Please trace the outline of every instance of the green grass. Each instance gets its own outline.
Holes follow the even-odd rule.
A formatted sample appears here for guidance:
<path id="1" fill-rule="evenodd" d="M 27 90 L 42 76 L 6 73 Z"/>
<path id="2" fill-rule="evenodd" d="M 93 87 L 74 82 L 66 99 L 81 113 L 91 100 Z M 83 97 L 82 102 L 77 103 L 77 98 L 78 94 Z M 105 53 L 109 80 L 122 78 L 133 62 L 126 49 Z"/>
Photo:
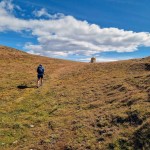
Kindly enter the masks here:
<path id="1" fill-rule="evenodd" d="M 5 47 L 1 47 L 0 52 L 1 75 L 0 94 L 1 99 L 0 116 L 0 149 L 10 150 L 15 149 L 54 149 L 58 150 L 73 149 L 89 149 L 94 150 L 99 149 L 101 150 L 108 149 L 120 150 L 125 149 L 129 150 L 146 149 L 150 143 L 148 139 L 149 135 L 149 129 L 150 105 L 149 100 L 150 72 L 145 70 L 144 63 L 150 63 L 150 58 L 107 63 L 97 63 L 93 64 L 85 63 L 80 63 L 49 58 L 31 55 Z M 36 66 L 41 63 L 42 63 L 46 71 L 44 79 L 44 84 L 41 88 L 36 88 Z M 23 89 L 18 89 L 21 86 L 27 87 Z M 140 143 L 141 144 L 136 147 L 136 143 Z"/>

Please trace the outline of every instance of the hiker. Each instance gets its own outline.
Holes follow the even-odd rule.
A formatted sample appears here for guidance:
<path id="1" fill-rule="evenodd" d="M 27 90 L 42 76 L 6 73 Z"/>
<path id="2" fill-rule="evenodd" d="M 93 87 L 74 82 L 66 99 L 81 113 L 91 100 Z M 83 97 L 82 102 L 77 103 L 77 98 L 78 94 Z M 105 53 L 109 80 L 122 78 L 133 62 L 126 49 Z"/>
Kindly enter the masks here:
<path id="1" fill-rule="evenodd" d="M 44 71 L 44 67 L 40 64 L 37 69 L 37 74 L 38 72 L 37 76 L 38 80 L 37 78 L 37 88 L 40 86 L 42 86 L 43 80 Z"/>

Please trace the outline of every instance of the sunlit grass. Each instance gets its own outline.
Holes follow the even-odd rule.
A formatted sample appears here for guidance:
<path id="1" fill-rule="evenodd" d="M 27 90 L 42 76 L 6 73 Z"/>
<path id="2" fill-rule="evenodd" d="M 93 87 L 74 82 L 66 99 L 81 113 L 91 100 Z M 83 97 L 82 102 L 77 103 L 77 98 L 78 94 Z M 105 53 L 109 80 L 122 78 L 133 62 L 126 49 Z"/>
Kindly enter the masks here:
<path id="1" fill-rule="evenodd" d="M 12 49 L 4 48 L 0 53 L 4 53 L 2 58 L 0 54 L 1 72 L 0 76 L 1 80 L 0 89 L 1 104 L 0 111 L 0 149 L 54 149 L 63 150 L 68 148 L 77 149 L 89 149 L 94 150 L 99 149 L 103 150 L 108 149 L 122 150 L 123 149 L 134 149 L 137 140 L 135 135 L 139 132 L 140 142 L 143 142 L 142 136 L 148 137 L 147 136 L 150 113 L 149 92 L 150 80 L 149 71 L 145 70 L 143 63 L 150 63 L 150 58 L 133 61 L 135 60 L 107 63 L 97 63 L 93 64 L 72 62 L 68 61 L 53 59 L 31 55 Z M 44 86 L 36 89 L 36 68 L 41 62 L 45 68 Z M 150 141 L 146 141 L 148 146 L 149 142 Z"/>

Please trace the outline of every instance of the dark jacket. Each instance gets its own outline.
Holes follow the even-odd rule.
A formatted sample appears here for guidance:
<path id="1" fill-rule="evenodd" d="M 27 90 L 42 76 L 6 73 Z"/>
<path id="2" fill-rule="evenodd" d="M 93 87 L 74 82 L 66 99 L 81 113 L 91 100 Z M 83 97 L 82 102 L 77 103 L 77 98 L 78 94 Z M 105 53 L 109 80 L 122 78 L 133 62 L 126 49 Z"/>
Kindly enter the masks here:
<path id="1" fill-rule="evenodd" d="M 37 69 L 37 73 L 40 75 L 43 75 L 44 73 L 44 67 L 41 65 L 39 65 Z"/>

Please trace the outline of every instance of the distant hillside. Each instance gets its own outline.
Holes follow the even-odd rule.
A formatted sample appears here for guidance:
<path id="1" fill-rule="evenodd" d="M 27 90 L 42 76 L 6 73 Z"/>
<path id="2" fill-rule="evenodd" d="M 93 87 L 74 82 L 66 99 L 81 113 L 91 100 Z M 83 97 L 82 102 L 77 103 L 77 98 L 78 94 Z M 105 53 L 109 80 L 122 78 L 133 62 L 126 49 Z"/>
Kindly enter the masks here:
<path id="1" fill-rule="evenodd" d="M 0 110 L 0 149 L 9 150 L 13 149 L 18 150 L 30 149 L 37 150 L 143 150 L 141 149 L 149 150 L 150 144 L 150 61 L 150 57 L 139 59 L 106 63 L 94 63 L 96 64 L 74 62 L 38 56 L 28 54 L 8 47 L 0 46 L 0 68 L 1 72 L 0 76 L 1 80 L 0 89 L 0 101 L 1 105 Z M 36 68 L 41 62 L 45 68 L 44 86 L 36 89 Z"/>

